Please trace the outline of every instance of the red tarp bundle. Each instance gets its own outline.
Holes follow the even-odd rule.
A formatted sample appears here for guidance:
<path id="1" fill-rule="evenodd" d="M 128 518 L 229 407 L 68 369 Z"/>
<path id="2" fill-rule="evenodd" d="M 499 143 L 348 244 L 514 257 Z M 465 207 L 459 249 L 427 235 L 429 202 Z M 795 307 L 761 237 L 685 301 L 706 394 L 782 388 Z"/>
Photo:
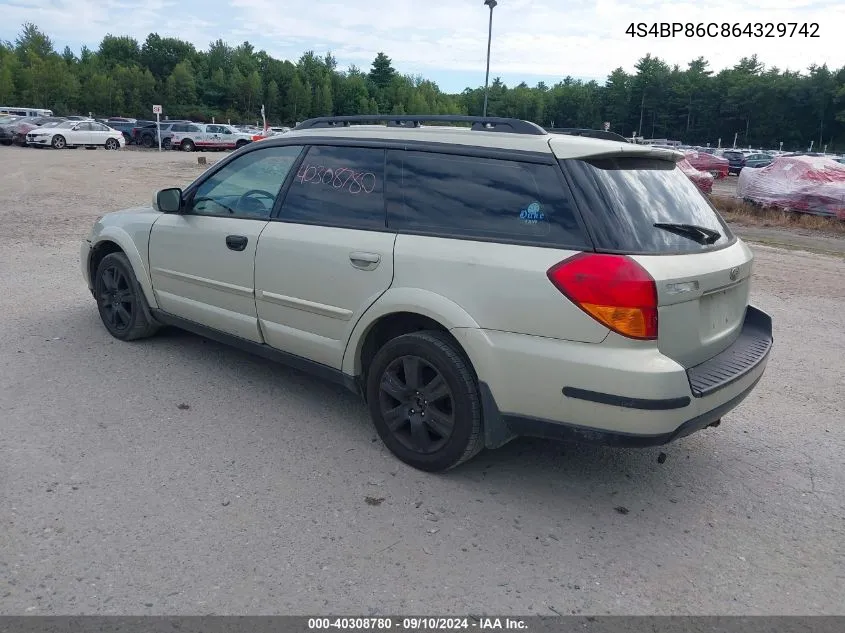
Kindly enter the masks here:
<path id="1" fill-rule="evenodd" d="M 737 188 L 737 197 L 766 206 L 771 206 L 794 211 L 837 218 L 845 220 L 845 165 L 824 156 L 783 156 L 775 159 L 771 165 L 758 169 L 744 169 L 740 172 Z"/>
<path id="2" fill-rule="evenodd" d="M 693 182 L 703 193 L 711 193 L 714 180 L 714 177 L 709 173 L 697 169 L 685 158 L 677 162 L 678 166 Z"/>
<path id="3" fill-rule="evenodd" d="M 714 178 L 721 179 L 728 176 L 729 168 L 729 162 L 727 159 L 704 152 L 692 151 L 687 151 L 685 154 L 687 160 L 695 169 L 713 174 Z"/>

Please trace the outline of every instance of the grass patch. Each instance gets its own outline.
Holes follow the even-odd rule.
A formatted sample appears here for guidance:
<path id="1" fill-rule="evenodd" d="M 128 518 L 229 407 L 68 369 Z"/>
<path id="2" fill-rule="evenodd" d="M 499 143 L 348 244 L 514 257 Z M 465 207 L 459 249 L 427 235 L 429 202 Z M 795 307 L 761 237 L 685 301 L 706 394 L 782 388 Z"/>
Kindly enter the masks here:
<path id="1" fill-rule="evenodd" d="M 743 226 L 770 227 L 788 229 L 800 229 L 845 236 L 845 222 L 835 218 L 829 218 L 771 208 L 758 207 L 737 199 L 712 195 L 712 202 L 727 222 Z"/>

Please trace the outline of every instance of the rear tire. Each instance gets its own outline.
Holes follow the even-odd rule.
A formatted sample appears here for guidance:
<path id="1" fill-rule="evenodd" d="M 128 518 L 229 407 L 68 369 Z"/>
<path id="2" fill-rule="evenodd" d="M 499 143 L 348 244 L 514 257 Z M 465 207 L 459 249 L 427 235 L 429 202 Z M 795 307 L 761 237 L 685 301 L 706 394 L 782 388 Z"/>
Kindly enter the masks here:
<path id="1" fill-rule="evenodd" d="M 130 341 L 153 336 L 160 326 L 152 320 L 148 304 L 134 274 L 131 264 L 123 252 L 116 252 L 105 256 L 97 267 L 94 284 L 95 297 L 101 319 L 108 332 L 114 337 L 123 341 Z"/>
<path id="2" fill-rule="evenodd" d="M 142 138 L 142 143 L 143 147 L 148 148 L 152 148 L 153 146 L 153 139 L 152 137 L 148 135 L 144 135 Z"/>
<path id="3" fill-rule="evenodd" d="M 189 152 L 193 152 L 195 149 L 195 144 L 191 140 L 187 139 L 181 142 L 180 148 L 182 151 Z"/>
<path id="4" fill-rule="evenodd" d="M 120 145 L 119 141 L 113 138 L 110 138 L 106 140 L 104 147 L 107 150 L 113 151 L 119 149 Z"/>
<path id="5" fill-rule="evenodd" d="M 483 450 L 482 409 L 475 375 L 468 361 L 447 335 L 437 331 L 422 331 L 403 335 L 388 341 L 376 354 L 367 372 L 367 400 L 370 414 L 379 435 L 390 451 L 402 461 L 418 469 L 429 472 L 443 472 L 468 460 Z"/>

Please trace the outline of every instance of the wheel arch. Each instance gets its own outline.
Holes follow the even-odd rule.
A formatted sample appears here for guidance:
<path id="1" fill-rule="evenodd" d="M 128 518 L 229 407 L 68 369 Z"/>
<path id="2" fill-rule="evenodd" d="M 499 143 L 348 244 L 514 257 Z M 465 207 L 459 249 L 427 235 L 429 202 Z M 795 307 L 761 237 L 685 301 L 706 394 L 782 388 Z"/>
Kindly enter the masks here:
<path id="1" fill-rule="evenodd" d="M 428 329 L 438 330 L 447 334 L 457 348 L 467 359 L 472 367 L 477 367 L 471 355 L 451 331 L 457 328 L 479 328 L 478 324 L 461 306 L 439 294 L 418 289 L 389 289 L 365 312 L 356 324 L 347 344 L 342 363 L 344 374 L 363 378 L 367 364 L 386 341 L 402 334 Z"/>
<path id="2" fill-rule="evenodd" d="M 106 255 L 116 252 L 122 252 L 128 259 L 138 282 L 150 307 L 154 309 L 158 307 L 152 287 L 148 269 L 136 245 L 129 235 L 125 230 L 113 226 L 104 228 L 98 236 L 92 246 L 87 264 L 91 286 L 93 287 L 97 267 Z"/>

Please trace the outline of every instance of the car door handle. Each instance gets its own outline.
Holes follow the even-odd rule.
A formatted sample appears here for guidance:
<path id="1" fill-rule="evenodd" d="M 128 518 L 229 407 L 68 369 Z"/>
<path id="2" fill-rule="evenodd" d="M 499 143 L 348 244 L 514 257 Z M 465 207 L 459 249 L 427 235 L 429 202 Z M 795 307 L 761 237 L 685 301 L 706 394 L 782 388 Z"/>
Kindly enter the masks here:
<path id="1" fill-rule="evenodd" d="M 364 270 L 372 270 L 376 268 L 380 262 L 381 258 L 379 254 L 368 252 L 352 252 L 349 256 L 350 262 L 355 267 Z"/>
<path id="2" fill-rule="evenodd" d="M 225 241 L 227 246 L 230 250 L 239 251 L 243 251 L 246 247 L 248 243 L 248 238 L 244 236 L 234 235 L 227 236 Z"/>

